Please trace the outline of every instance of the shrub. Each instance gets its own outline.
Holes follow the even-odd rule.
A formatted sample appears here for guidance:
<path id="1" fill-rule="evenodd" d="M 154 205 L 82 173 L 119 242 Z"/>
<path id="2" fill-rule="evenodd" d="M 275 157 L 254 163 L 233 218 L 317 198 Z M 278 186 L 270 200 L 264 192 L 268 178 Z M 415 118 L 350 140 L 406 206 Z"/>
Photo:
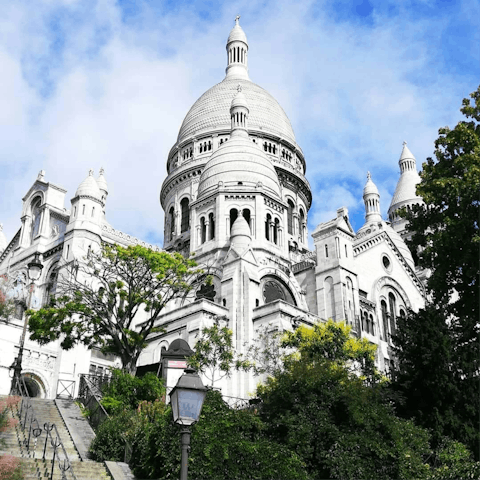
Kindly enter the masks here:
<path id="1" fill-rule="evenodd" d="M 11 455 L 4 455 L 0 457 L 0 479 L 5 480 L 20 480 L 24 479 L 21 460 Z M 10 417 L 10 410 L 19 403 L 21 397 L 9 396 L 3 399 L 0 399 L 0 432 L 3 432 L 14 426 L 19 421 Z M 4 443 L 3 439 L 0 439 L 1 443 Z"/>

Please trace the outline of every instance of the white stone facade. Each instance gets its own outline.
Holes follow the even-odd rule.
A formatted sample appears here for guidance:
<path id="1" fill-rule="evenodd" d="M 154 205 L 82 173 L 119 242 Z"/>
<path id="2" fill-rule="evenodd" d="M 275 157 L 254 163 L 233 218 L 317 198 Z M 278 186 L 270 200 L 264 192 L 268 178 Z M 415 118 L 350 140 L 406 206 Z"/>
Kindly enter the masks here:
<path id="1" fill-rule="evenodd" d="M 199 98 L 186 115 L 166 163 L 168 175 L 161 188 L 160 203 L 165 212 L 164 250 L 193 254 L 198 263 L 207 267 L 213 278 L 213 288 L 198 291 L 196 299 L 170 305 L 158 322 L 166 331 L 149 336 L 149 344 L 139 359 L 139 368 L 157 371 L 162 363 L 162 354 L 178 339 L 185 340 L 192 349 L 203 327 L 211 325 L 215 317 L 227 317 L 237 352 L 245 352 L 255 339 L 260 327 L 283 331 L 298 323 L 309 324 L 330 318 L 350 324 L 354 335 L 367 339 L 378 346 L 378 367 L 387 370 L 392 359 L 390 334 L 395 330 L 396 319 L 410 308 L 417 310 L 424 305 L 424 287 L 416 272 L 411 254 L 404 242 L 405 224 L 398 218 L 398 209 L 422 201 L 414 192 L 419 180 L 414 157 L 405 145 L 400 160 L 401 177 L 389 211 L 390 225 L 380 216 L 380 195 L 369 174 L 364 191 L 366 222 L 358 232 L 353 231 L 346 208 L 339 208 L 336 218 L 317 226 L 313 233 L 314 251 L 308 249 L 307 215 L 312 201 L 312 192 L 305 176 L 306 162 L 285 112 L 270 94 L 250 80 L 248 70 L 248 41 L 237 19 L 227 42 L 227 66 L 225 78 Z M 24 198 L 20 230 L 8 244 L 0 230 L 0 272 L 19 278 L 19 289 L 26 280 L 26 266 L 36 251 L 43 255 L 44 268 L 36 290 L 35 305 L 39 307 L 52 290 L 58 265 L 80 260 L 103 242 L 115 242 L 125 245 L 142 242 L 114 229 L 104 218 L 108 188 L 102 171 L 98 179 L 91 174 L 79 185 L 68 212 L 64 207 L 65 190 L 45 181 L 42 173 Z M 78 374 L 112 365 L 113 361 L 79 347 L 64 353 L 56 342 L 41 348 L 26 339 L 24 372 L 36 381 L 43 396 L 55 397 L 61 381 L 78 381 Z M 8 325 L 0 323 L 0 393 L 7 393 L 9 386 L 8 369 L 16 355 L 23 322 L 19 319 Z M 245 398 L 255 390 L 258 379 L 247 373 L 235 373 L 232 377 L 216 383 L 224 395 Z M 175 378 L 163 371 L 165 378 Z"/>

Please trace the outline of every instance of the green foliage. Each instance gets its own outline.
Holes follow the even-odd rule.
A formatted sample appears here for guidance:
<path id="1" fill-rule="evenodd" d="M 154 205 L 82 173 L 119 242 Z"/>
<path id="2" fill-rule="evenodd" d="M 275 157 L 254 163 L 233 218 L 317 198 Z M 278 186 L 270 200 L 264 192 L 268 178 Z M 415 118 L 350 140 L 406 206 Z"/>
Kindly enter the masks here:
<path id="1" fill-rule="evenodd" d="M 250 364 L 250 369 L 256 376 L 265 375 L 273 375 L 283 369 L 283 360 L 288 350 L 280 346 L 282 334 L 277 330 L 272 330 L 271 325 L 265 325 L 256 330 L 254 340 L 251 344 L 247 345 L 247 350 L 246 357 Z"/>
<path id="2" fill-rule="evenodd" d="M 470 99 L 464 99 L 461 111 L 469 121 L 462 121 L 452 130 L 447 127 L 439 129 L 439 137 L 435 142 L 435 159 L 428 158 L 420 175 L 422 180 L 417 189 L 417 193 L 423 197 L 426 205 L 414 207 L 411 213 L 406 212 L 405 216 L 409 221 L 409 229 L 413 234 L 412 239 L 409 243 L 411 250 L 417 252 L 417 262 L 419 266 L 432 270 L 426 284 L 434 302 L 442 306 L 465 324 L 467 318 L 472 319 L 477 323 L 480 304 L 478 282 L 479 266 L 478 259 L 480 243 L 479 225 L 480 157 L 480 87 L 471 96 L 474 102 L 472 106 Z M 454 291 L 459 295 L 455 298 L 451 298 Z"/>
<path id="3" fill-rule="evenodd" d="M 163 380 L 158 378 L 154 373 L 150 372 L 142 377 L 135 377 L 120 370 L 113 370 L 111 378 L 109 382 L 104 384 L 102 390 L 102 405 L 109 415 L 120 412 L 124 410 L 133 410 L 137 409 L 140 403 L 145 401 L 149 402 L 153 402 L 158 399 L 164 399 L 166 391 Z"/>
<path id="4" fill-rule="evenodd" d="M 118 245 L 103 246 L 102 251 L 98 253 L 92 252 L 86 260 L 77 268 L 73 265 L 63 268 L 59 275 L 57 290 L 58 294 L 51 305 L 36 311 L 28 310 L 31 339 L 43 345 L 60 338 L 62 348 L 67 350 L 80 343 L 90 347 L 99 347 L 103 353 L 110 353 L 120 357 L 124 369 L 134 374 L 137 360 L 142 350 L 146 345 L 146 337 L 151 333 L 158 330 L 155 323 L 167 303 L 188 293 L 201 271 L 195 268 L 196 264 L 177 253 L 156 252 L 141 246 L 131 246 L 124 248 Z M 146 312 L 145 320 L 139 325 L 137 315 L 141 312 Z"/>
<path id="5" fill-rule="evenodd" d="M 200 337 L 195 345 L 195 353 L 188 360 L 188 364 L 197 371 L 203 373 L 211 382 L 212 387 L 215 381 L 231 374 L 232 370 L 246 370 L 250 367 L 250 363 L 235 352 L 232 338 L 233 332 L 225 325 L 221 327 L 221 323 L 229 319 L 216 317 L 212 326 L 202 329 Z M 218 371 L 219 377 L 215 380 L 215 375 Z"/>
<path id="6" fill-rule="evenodd" d="M 480 384 L 478 378 L 480 367 L 479 343 L 480 331 L 479 261 L 480 236 L 479 232 L 480 178 L 480 87 L 470 97 L 474 100 L 464 99 L 461 111 L 467 117 L 452 130 L 447 127 L 439 129 L 439 137 L 435 142 L 435 159 L 428 158 L 420 175 L 422 179 L 416 192 L 423 197 L 426 205 L 414 207 L 411 212 L 404 212 L 413 236 L 409 246 L 416 255 L 418 265 L 428 270 L 427 288 L 431 303 L 418 313 L 410 312 L 408 318 L 400 320 L 394 341 L 398 363 L 392 388 L 398 395 L 397 407 L 400 414 L 432 430 L 434 445 L 438 445 L 445 434 L 468 445 L 478 461 L 480 457 L 479 445 L 480 403 L 472 400 L 480 398 Z"/>

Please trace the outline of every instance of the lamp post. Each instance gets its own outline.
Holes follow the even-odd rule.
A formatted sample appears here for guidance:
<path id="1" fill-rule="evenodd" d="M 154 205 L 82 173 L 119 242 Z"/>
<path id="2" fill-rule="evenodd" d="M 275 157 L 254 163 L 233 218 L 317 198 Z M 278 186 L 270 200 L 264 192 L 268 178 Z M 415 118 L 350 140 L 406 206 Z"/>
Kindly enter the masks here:
<path id="1" fill-rule="evenodd" d="M 187 480 L 188 472 L 188 455 L 191 435 L 190 426 L 197 421 L 200 415 L 207 389 L 203 384 L 201 379 L 194 369 L 188 367 L 185 372 L 179 379 L 176 385 L 171 392 L 170 396 L 174 419 L 174 423 L 181 426 L 181 465 L 180 480 Z"/>
<path id="2" fill-rule="evenodd" d="M 20 342 L 18 354 L 12 365 L 13 371 L 13 375 L 11 389 L 11 394 L 18 393 L 20 392 L 16 392 L 16 378 L 20 379 L 22 368 L 23 353 L 28 322 L 28 317 L 24 313 L 24 321 L 22 335 L 20 339 Z M 35 285 L 35 281 L 39 279 L 43 268 L 43 266 L 40 260 L 40 255 L 37 251 L 34 255 L 34 259 L 28 264 L 28 276 L 31 281 L 28 298 L 27 307 L 29 310 L 31 307 L 32 295 Z"/>

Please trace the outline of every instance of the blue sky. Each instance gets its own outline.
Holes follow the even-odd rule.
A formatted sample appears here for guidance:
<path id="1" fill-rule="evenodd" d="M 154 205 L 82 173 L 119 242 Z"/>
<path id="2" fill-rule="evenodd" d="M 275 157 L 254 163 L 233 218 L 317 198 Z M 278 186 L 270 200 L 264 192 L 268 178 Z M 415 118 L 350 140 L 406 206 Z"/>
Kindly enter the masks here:
<path id="1" fill-rule="evenodd" d="M 89 170 L 104 167 L 110 190 L 107 206 L 107 219 L 116 228 L 161 246 L 163 242 L 163 214 L 159 202 L 160 185 L 165 177 L 165 161 L 188 109 L 203 92 L 223 79 L 226 64 L 225 43 L 236 14 L 241 14 L 241 23 L 248 37 L 250 79 L 270 92 L 286 111 L 307 161 L 307 175 L 313 190 L 314 202 L 309 214 L 310 233 L 318 223 L 333 218 L 338 207 L 347 205 L 355 230 L 363 224 L 362 190 L 369 170 L 381 193 L 381 206 L 385 217 L 398 177 L 398 159 L 405 139 L 419 166 L 433 151 L 438 128 L 447 125 L 453 127 L 461 118 L 459 110 L 462 100 L 480 84 L 480 2 L 476 0 L 454 1 L 361 0 L 321 1 L 199 1 L 20 0 L 0 2 L 0 72 L 0 222 L 9 241 L 20 226 L 21 200 L 43 168 L 46 180 L 68 189 L 66 207 Z"/>

